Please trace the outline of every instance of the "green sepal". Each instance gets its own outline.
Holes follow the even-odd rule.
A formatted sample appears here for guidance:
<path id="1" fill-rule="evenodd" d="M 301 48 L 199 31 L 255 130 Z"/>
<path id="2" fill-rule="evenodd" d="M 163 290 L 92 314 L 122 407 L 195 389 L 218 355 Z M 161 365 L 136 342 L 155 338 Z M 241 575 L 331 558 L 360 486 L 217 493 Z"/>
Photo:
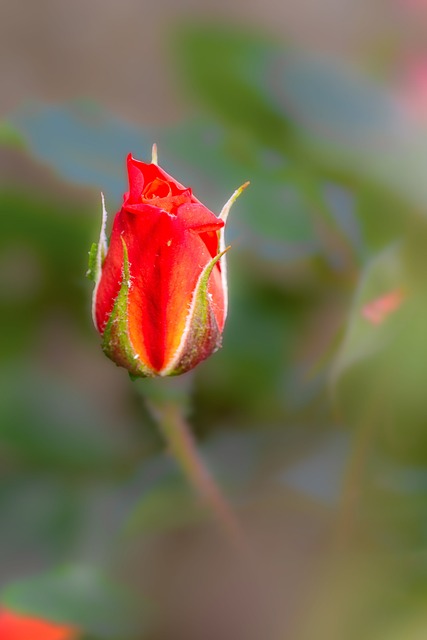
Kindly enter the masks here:
<path id="1" fill-rule="evenodd" d="M 209 279 L 214 267 L 224 255 L 230 247 L 227 247 L 208 263 L 200 276 L 193 296 L 192 307 L 188 320 L 188 331 L 178 352 L 169 366 L 160 375 L 179 375 L 191 369 L 221 347 L 222 337 L 217 324 L 214 312 L 210 303 L 208 291 Z"/>
<path id="2" fill-rule="evenodd" d="M 86 277 L 87 277 L 94 282 L 96 282 L 98 277 L 98 268 L 97 264 L 98 244 L 93 242 L 89 251 L 88 268 L 86 273 Z"/>
<path id="3" fill-rule="evenodd" d="M 102 348 L 105 354 L 119 366 L 122 366 L 128 370 L 129 374 L 135 377 L 154 377 L 156 374 L 142 363 L 131 342 L 128 329 L 128 296 L 131 285 L 131 281 L 128 254 L 126 245 L 122 237 L 123 251 L 123 265 L 121 286 L 107 324 L 103 334 Z"/>

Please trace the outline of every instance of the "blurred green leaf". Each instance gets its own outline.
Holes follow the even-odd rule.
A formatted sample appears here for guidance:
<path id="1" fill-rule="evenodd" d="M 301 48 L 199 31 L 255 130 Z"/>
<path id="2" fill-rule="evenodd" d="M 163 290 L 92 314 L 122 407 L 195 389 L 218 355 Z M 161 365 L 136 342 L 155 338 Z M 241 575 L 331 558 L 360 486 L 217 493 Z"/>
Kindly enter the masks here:
<path id="1" fill-rule="evenodd" d="M 81 508 L 79 502 L 78 489 L 62 479 L 55 478 L 51 475 L 37 475 L 26 470 L 8 472 L 3 468 L 0 478 L 0 506 L 1 514 L 0 537 L 0 588 L 19 575 L 25 575 L 29 570 L 37 571 L 49 564 L 64 560 L 75 546 L 81 527 Z"/>
<path id="2" fill-rule="evenodd" d="M 87 263 L 87 253 L 92 237 L 93 220 L 87 214 L 88 208 L 76 210 L 76 206 L 69 202 L 62 202 L 50 195 L 42 196 L 12 189 L 1 189 L 0 194 L 0 211 L 2 215 L 2 232 L 0 240 L 0 312 L 2 329 L 0 333 L 0 348 L 3 357 L 10 356 L 16 359 L 17 353 L 27 353 L 48 309 L 65 307 L 72 317 L 82 319 L 82 310 L 87 308 L 83 279 Z"/>
<path id="3" fill-rule="evenodd" d="M 47 619 L 55 622 L 69 624 L 102 638 L 138 637 L 147 623 L 148 605 L 122 587 L 116 584 L 97 569 L 86 566 L 71 566 L 66 568 L 20 581 L 7 587 L 0 596 L 0 600 L 5 607 L 17 612 Z"/>
<path id="4" fill-rule="evenodd" d="M 407 287 L 407 281 L 402 260 L 402 250 L 401 245 L 395 244 L 375 256 L 367 265 L 361 275 L 349 313 L 349 317 L 341 345 L 335 357 L 332 370 L 332 375 L 335 385 L 347 369 L 359 361 L 369 357 L 386 346 L 399 327 L 394 313 L 384 315 L 384 321 L 371 320 L 366 315 L 366 306 L 373 303 L 384 296 L 398 290 L 403 292 Z"/>
<path id="5" fill-rule="evenodd" d="M 16 128 L 13 127 L 9 122 L 5 121 L 0 121 L 0 146 L 3 147 L 21 148 L 25 145 L 22 137 Z"/>
<path id="6" fill-rule="evenodd" d="M 363 272 L 356 293 L 342 342 L 332 366 L 332 381 L 341 414 L 348 423 L 371 433 L 370 440 L 384 453 L 407 464 L 421 465 L 426 463 L 426 448 L 424 371 L 427 351 L 427 336 L 425 330 L 425 318 L 427 311 L 427 300 L 425 290 L 425 246 L 422 228 L 416 227 L 412 239 L 396 244 L 374 257 Z"/>
<path id="7" fill-rule="evenodd" d="M 209 512 L 197 499 L 180 472 L 175 470 L 159 480 L 156 486 L 147 491 L 133 511 L 126 525 L 126 532 L 131 535 L 138 535 L 142 532 L 146 534 L 155 532 L 155 533 L 188 526 L 202 522 L 209 517 Z"/>
<path id="8" fill-rule="evenodd" d="M 76 105 L 60 107 L 39 107 L 20 112 L 13 116 L 13 122 L 27 140 L 29 149 L 41 160 L 48 163 L 63 177 L 79 184 L 96 186 L 107 194 L 116 209 L 126 187 L 125 159 L 130 150 L 138 157 L 151 158 L 149 138 L 157 141 L 161 165 L 182 181 L 195 186 L 196 195 L 218 213 L 234 190 L 249 178 L 253 181 L 250 190 L 235 206 L 231 217 L 228 238 L 232 240 L 237 237 L 264 258 L 288 259 L 304 258 L 319 251 L 319 240 L 316 235 L 312 212 L 297 170 L 267 148 L 254 144 L 254 140 L 205 121 L 196 120 L 174 128 L 155 130 L 149 134 L 108 115 L 100 109 L 88 114 Z"/>
<path id="9" fill-rule="evenodd" d="M 93 104 L 83 103 L 76 103 L 69 109 L 54 106 L 30 105 L 16 112 L 10 119 L 11 124 L 18 130 L 25 140 L 29 149 L 41 160 L 52 166 L 59 175 L 63 175 L 69 181 L 103 190 L 107 196 L 115 198 L 117 207 L 127 184 L 124 175 L 126 158 L 129 153 L 133 153 L 136 157 L 150 157 L 152 140 L 147 138 L 141 130 L 118 119 L 111 118 L 107 113 Z"/>
<path id="10" fill-rule="evenodd" d="M 395 127 L 399 124 L 403 124 L 401 111 L 391 95 L 377 82 L 371 81 L 353 68 L 338 62 L 336 58 L 313 54 L 294 48 L 282 49 L 271 54 L 267 62 L 264 88 L 268 96 L 283 115 L 302 131 L 311 132 L 314 138 L 327 138 L 330 144 L 345 142 L 348 146 L 348 150 L 374 148 L 383 142 L 398 138 Z"/>
<path id="11" fill-rule="evenodd" d="M 244 129 L 258 133 L 263 142 L 273 148 L 283 148 L 285 142 L 291 134 L 290 128 L 280 112 L 263 90 L 267 79 L 265 75 L 266 65 L 273 54 L 280 51 L 280 45 L 267 36 L 263 37 L 257 33 L 232 26 L 205 24 L 199 24 L 192 26 L 186 26 L 179 31 L 175 40 L 175 49 L 182 67 L 182 76 L 189 86 L 208 107 L 236 129 Z"/>
<path id="12" fill-rule="evenodd" d="M 160 159 L 164 158 L 169 172 L 183 177 L 187 183 L 197 185 L 196 196 L 207 202 L 215 201 L 212 208 L 218 212 L 234 190 L 247 180 L 251 181 L 250 188 L 233 207 L 229 223 L 231 227 L 227 237 L 238 236 L 239 240 L 245 242 L 247 234 L 252 234 L 261 244 L 264 239 L 274 239 L 281 244 L 281 255 L 285 257 L 287 248 L 292 244 L 295 256 L 300 245 L 302 254 L 308 251 L 312 252 L 318 248 L 316 235 L 301 175 L 295 166 L 249 137 L 221 127 L 208 121 L 196 120 L 159 134 L 162 148 Z M 255 244 L 254 251 L 259 249 Z"/>
<path id="13" fill-rule="evenodd" d="M 427 141 L 426 132 L 409 121 L 395 96 L 351 67 L 339 64 L 333 59 L 300 51 L 293 47 L 283 45 L 246 28 L 197 23 L 179 30 L 175 47 L 182 69 L 182 75 L 196 96 L 209 110 L 236 129 L 243 129 L 262 142 L 300 163 L 307 172 L 313 171 L 323 177 L 356 181 L 360 185 L 370 181 L 394 193 L 414 207 L 426 208 L 427 188 L 424 178 L 424 167 L 427 163 Z"/>
<path id="14" fill-rule="evenodd" d="M 314 637 L 320 640 L 358 640 L 362 638 L 369 640 L 388 639 L 392 630 L 398 628 L 413 606 L 410 595 L 407 590 L 402 571 L 397 568 L 392 558 L 376 550 L 372 553 L 353 553 L 329 555 L 314 586 L 310 592 L 310 604 L 301 622 L 301 627 L 297 636 L 298 640 L 310 640 Z"/>
<path id="15" fill-rule="evenodd" d="M 427 552 L 427 520 L 426 516 L 427 508 L 427 492 L 425 488 L 425 469 L 395 466 L 392 473 L 387 477 L 381 467 L 376 470 L 370 486 L 370 490 L 365 493 L 362 511 L 362 521 L 372 539 L 384 548 L 394 552 L 411 551 Z M 402 475 L 420 481 L 420 486 L 409 489 L 407 481 L 402 480 Z M 389 473 L 393 465 L 389 464 Z"/>
<path id="16" fill-rule="evenodd" d="M 284 369 L 290 365 L 289 352 L 292 344 L 293 324 L 289 316 L 291 311 L 286 305 L 286 297 L 269 296 L 267 291 L 259 292 L 259 297 L 252 289 L 252 295 L 248 293 L 249 282 L 239 284 L 233 277 L 232 295 L 234 295 L 234 305 L 231 311 L 224 337 L 224 348 L 209 361 L 206 366 L 201 366 L 198 371 L 195 402 L 197 411 L 203 424 L 213 424 L 220 423 L 224 414 L 229 421 L 231 414 L 237 425 L 247 426 L 257 424 L 267 424 L 282 416 L 283 389 L 279 385 L 280 376 Z"/>
<path id="17" fill-rule="evenodd" d="M 36 370 L 7 367 L 0 372 L 0 382 L 3 392 L 0 397 L 0 414 L 2 418 L 0 426 L 0 451 L 7 453 L 8 458 L 51 469 L 90 474 L 102 472 L 112 474 L 119 472 L 126 468 L 129 458 L 133 458 L 130 448 L 120 431 L 112 428 L 111 421 L 80 392 L 72 387 Z"/>
<path id="18" fill-rule="evenodd" d="M 423 168 L 427 160 L 427 136 L 423 128 L 413 123 L 404 112 L 397 96 L 353 68 L 337 62 L 331 58 L 316 56 L 294 50 L 280 53 L 271 58 L 265 76 L 276 79 L 268 84 L 267 93 L 281 109 L 284 117 L 289 119 L 298 135 L 299 144 L 307 150 L 313 162 L 320 164 L 324 170 L 341 168 L 363 180 L 371 180 L 399 196 L 415 207 L 425 208 L 427 201 L 427 192 Z"/>

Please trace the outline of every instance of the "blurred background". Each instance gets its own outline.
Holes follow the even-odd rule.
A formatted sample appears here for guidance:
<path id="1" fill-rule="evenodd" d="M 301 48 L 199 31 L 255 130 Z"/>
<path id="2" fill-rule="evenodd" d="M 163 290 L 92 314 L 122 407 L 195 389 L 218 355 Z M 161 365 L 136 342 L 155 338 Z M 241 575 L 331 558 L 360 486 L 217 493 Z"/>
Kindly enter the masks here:
<path id="1" fill-rule="evenodd" d="M 427 329 L 427 3 L 422 0 L 216 0 L 148 3 L 138 0 L 4 2 L 0 3 L 0 166 L 0 606 L 76 626 L 90 640 L 236 640 L 420 640 L 427 636 Z M 158 144 L 160 164 L 216 213 L 244 180 L 252 184 L 232 209 L 228 231 L 230 308 L 222 350 L 176 383 L 135 381 L 105 358 L 91 320 L 91 284 L 85 277 L 88 250 L 99 234 L 102 189 L 111 219 L 126 188 L 125 155 L 149 160 L 153 141 Z M 203 458 L 235 509 L 252 552 L 243 556 L 230 546 L 167 452 L 144 400 L 151 393 L 175 394 L 184 393 Z"/>

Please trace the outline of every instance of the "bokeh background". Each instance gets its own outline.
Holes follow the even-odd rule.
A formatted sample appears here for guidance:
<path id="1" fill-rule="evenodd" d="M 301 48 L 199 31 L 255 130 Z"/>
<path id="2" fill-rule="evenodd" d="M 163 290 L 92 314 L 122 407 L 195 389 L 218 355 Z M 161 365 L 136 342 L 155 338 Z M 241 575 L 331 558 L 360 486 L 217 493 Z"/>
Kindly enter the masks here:
<path id="1" fill-rule="evenodd" d="M 219 0 L 147 3 L 137 0 L 75 2 L 2 0 L 0 28 L 0 215 L 0 606 L 77 626 L 82 638 L 122 640 L 232 640 L 420 640 L 427 636 L 427 277 L 427 3 L 422 0 Z M 159 388 L 142 380 L 135 382 L 103 356 L 90 316 L 91 283 L 85 279 L 88 249 L 99 233 L 101 189 L 112 217 L 126 188 L 125 156 L 149 159 L 152 142 L 158 143 L 160 164 L 216 213 L 237 186 L 249 179 L 252 185 L 232 208 L 229 230 L 230 313 L 222 350 L 182 379 L 193 429 L 205 460 L 235 509 L 252 552 L 242 556 L 231 547 L 166 450 L 144 399 Z M 176 387 L 160 380 L 161 394 L 176 393 Z"/>

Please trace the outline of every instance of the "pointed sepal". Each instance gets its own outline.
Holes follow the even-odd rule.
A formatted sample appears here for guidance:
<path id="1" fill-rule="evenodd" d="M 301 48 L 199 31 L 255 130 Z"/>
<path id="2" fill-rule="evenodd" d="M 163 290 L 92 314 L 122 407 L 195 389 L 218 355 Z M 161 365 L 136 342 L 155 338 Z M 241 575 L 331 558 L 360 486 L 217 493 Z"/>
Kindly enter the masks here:
<path id="1" fill-rule="evenodd" d="M 224 297 L 224 322 L 226 318 L 228 310 L 228 293 L 227 270 L 227 264 L 225 256 L 225 230 L 228 217 L 231 207 L 244 190 L 249 186 L 250 182 L 247 181 L 237 189 L 234 192 L 222 209 L 219 218 L 224 221 L 224 225 L 219 232 L 219 250 L 223 256 L 220 263 L 221 267 L 221 274 Z"/>
<path id="2" fill-rule="evenodd" d="M 102 217 L 100 235 L 98 243 L 93 243 L 89 252 L 89 266 L 86 274 L 95 284 L 92 296 L 92 317 L 95 328 L 97 328 L 96 315 L 96 300 L 98 288 L 102 273 L 102 267 L 108 251 L 108 245 L 106 233 L 107 218 L 108 216 L 105 205 L 105 201 L 103 193 L 101 191 L 102 211 Z"/>
<path id="3" fill-rule="evenodd" d="M 123 248 L 123 265 L 121 286 L 112 311 L 103 334 L 102 347 L 105 354 L 114 362 L 119 366 L 125 367 L 133 377 L 152 377 L 158 375 L 144 364 L 135 350 L 130 339 L 128 325 L 128 299 L 129 291 L 132 285 L 130 273 L 129 261 L 127 247 L 122 238 Z"/>
<path id="4" fill-rule="evenodd" d="M 186 372 L 220 348 L 222 341 L 222 334 L 217 324 L 208 289 L 210 276 L 215 266 L 231 247 L 227 247 L 208 263 L 200 275 L 194 292 L 185 328 L 179 348 L 173 358 L 159 374 L 163 376 L 178 375 Z"/>
<path id="5" fill-rule="evenodd" d="M 88 277 L 91 281 L 96 282 L 98 274 L 97 265 L 98 244 L 93 242 L 89 251 L 88 268 L 86 273 L 86 277 Z"/>

